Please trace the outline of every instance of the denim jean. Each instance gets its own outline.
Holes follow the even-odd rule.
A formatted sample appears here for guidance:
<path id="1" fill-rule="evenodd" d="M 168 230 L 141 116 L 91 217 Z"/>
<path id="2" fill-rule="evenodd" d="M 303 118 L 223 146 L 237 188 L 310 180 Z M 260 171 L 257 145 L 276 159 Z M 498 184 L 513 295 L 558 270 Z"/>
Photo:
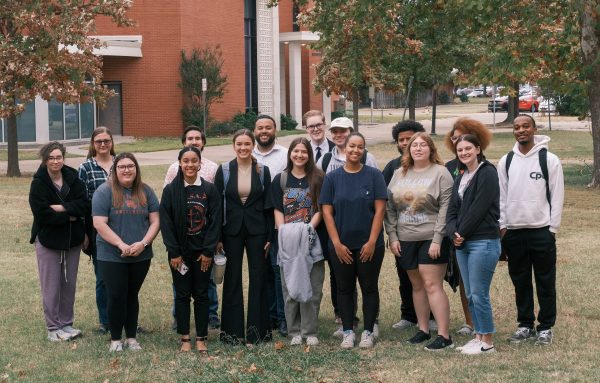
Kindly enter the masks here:
<path id="1" fill-rule="evenodd" d="M 460 247 L 456 249 L 456 255 L 464 285 L 470 312 L 472 316 L 475 331 L 479 334 L 490 334 L 495 333 L 495 329 L 489 291 L 494 272 L 497 264 L 500 252 L 500 239 L 492 239 L 467 241 Z"/>
<path id="2" fill-rule="evenodd" d="M 269 262 L 270 267 L 268 271 L 272 280 L 269 277 L 269 282 L 267 287 L 269 302 L 269 309 L 271 321 L 276 323 L 285 322 L 285 308 L 282 287 L 281 281 L 280 268 L 277 264 L 278 243 L 276 239 L 271 245 L 269 252 Z M 277 233 L 274 237 L 277 238 Z"/>
<path id="3" fill-rule="evenodd" d="M 99 324 L 103 325 L 108 327 L 107 298 L 106 287 L 104 281 L 98 271 L 97 258 L 94 256 L 92 259 L 96 281 L 95 287 L 96 289 L 96 303 L 99 315 Z"/>

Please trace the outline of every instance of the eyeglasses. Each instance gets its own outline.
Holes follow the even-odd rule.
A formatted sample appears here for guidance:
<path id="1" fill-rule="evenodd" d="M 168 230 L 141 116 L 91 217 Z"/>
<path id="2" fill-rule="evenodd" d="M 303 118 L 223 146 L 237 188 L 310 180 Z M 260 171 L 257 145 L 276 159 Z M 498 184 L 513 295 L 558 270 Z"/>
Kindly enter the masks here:
<path id="1" fill-rule="evenodd" d="M 428 144 L 424 142 L 420 142 L 422 143 L 412 143 L 411 146 L 413 148 L 427 148 L 428 146 Z"/>
<path id="2" fill-rule="evenodd" d="M 452 142 L 456 142 L 461 136 L 460 135 L 458 136 L 451 136 L 450 139 Z"/>
<path id="3" fill-rule="evenodd" d="M 133 170 L 137 169 L 136 168 L 135 164 L 128 164 L 126 165 L 118 165 L 116 166 L 117 170 L 122 171 L 129 170 L 129 171 Z"/>
<path id="4" fill-rule="evenodd" d="M 100 146 L 104 145 L 108 145 L 113 141 L 110 139 L 100 139 L 98 140 L 94 140 L 94 144 Z"/>
<path id="5" fill-rule="evenodd" d="M 309 125 L 306 127 L 308 131 L 309 130 L 321 129 L 324 125 L 323 123 L 316 123 L 318 124 Z"/>
<path id="6" fill-rule="evenodd" d="M 63 160 L 64 159 L 63 156 L 49 156 L 47 160 L 51 162 L 55 162 L 53 161 L 59 162 Z"/>

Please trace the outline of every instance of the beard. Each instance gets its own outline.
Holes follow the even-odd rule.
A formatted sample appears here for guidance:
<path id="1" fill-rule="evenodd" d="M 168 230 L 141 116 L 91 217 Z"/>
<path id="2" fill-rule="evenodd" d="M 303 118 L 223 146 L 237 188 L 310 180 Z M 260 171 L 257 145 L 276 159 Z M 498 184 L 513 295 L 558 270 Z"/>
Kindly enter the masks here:
<path id="1" fill-rule="evenodd" d="M 275 136 L 270 136 L 266 142 L 261 141 L 261 139 L 259 138 L 257 138 L 257 144 L 262 147 L 265 148 L 272 146 L 275 140 Z"/>

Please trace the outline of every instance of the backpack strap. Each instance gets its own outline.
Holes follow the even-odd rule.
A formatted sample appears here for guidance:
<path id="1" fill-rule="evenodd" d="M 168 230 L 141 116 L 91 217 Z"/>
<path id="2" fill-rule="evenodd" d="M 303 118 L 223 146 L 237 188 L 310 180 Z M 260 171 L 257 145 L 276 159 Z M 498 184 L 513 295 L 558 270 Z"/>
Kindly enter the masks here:
<path id="1" fill-rule="evenodd" d="M 284 170 L 280 174 L 280 186 L 282 190 L 284 193 L 285 195 L 285 191 L 287 184 L 288 172 Z"/>
<path id="2" fill-rule="evenodd" d="M 223 221 L 222 225 L 225 226 L 227 221 L 226 220 L 226 192 L 227 186 L 230 176 L 230 171 L 229 162 L 226 162 L 222 164 L 223 179 L 223 188 L 222 192 L 223 206 L 224 211 L 223 212 Z"/>
<path id="3" fill-rule="evenodd" d="M 332 158 L 332 153 L 330 152 L 323 154 L 323 159 L 321 169 L 322 167 L 323 172 L 327 173 L 327 169 L 329 165 Z"/>
<path id="4" fill-rule="evenodd" d="M 505 166 L 506 171 L 507 179 L 509 178 L 509 171 L 510 165 L 512 161 L 514 154 L 513 150 L 507 153 L 507 154 Z"/>
<path id="5" fill-rule="evenodd" d="M 542 148 L 538 153 L 539 162 L 542 173 L 543 176 L 545 180 L 546 190 L 546 197 L 549 204 L 550 210 L 552 209 L 550 192 L 549 185 L 549 175 L 547 161 L 547 150 L 546 148 Z"/>

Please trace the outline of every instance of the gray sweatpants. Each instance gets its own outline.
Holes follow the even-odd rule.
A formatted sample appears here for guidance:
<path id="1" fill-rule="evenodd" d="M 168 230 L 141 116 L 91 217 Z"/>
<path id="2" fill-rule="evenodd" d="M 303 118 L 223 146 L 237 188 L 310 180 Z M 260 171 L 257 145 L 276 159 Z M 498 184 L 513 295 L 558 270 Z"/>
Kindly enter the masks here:
<path id="1" fill-rule="evenodd" d="M 74 247 L 67 251 L 62 251 L 49 249 L 44 246 L 36 239 L 35 244 L 40 282 L 43 307 L 47 328 L 49 331 L 56 330 L 73 323 L 76 284 L 81 246 Z"/>
<path id="2" fill-rule="evenodd" d="M 313 264 L 310 276 L 311 287 L 313 294 L 309 301 L 303 303 L 295 301 L 289 295 L 285 280 L 283 271 L 281 271 L 282 278 L 281 278 L 286 321 L 289 335 L 292 337 L 300 335 L 304 338 L 311 336 L 317 336 L 318 328 L 318 319 L 320 308 L 325 271 L 323 260 Z"/>

